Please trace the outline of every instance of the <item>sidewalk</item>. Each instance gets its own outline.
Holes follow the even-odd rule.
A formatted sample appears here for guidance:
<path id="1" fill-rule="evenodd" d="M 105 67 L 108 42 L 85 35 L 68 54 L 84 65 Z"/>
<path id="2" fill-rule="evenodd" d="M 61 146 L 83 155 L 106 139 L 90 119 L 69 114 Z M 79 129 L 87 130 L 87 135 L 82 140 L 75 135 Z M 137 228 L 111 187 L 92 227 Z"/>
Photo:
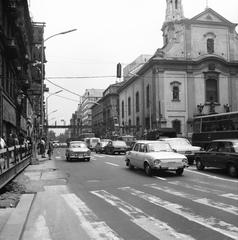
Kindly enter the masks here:
<path id="1" fill-rule="evenodd" d="M 18 203 L 16 208 L 10 208 L 0 209 L 0 240 L 20 240 L 31 208 L 35 198 L 37 194 L 31 193 L 33 194 L 23 194 L 20 199 L 19 203 Z M 36 160 L 24 170 L 21 174 L 27 175 L 29 177 L 30 175 L 30 180 L 36 180 L 37 182 L 41 179 L 42 173 L 46 171 L 46 169 L 52 168 L 54 164 L 52 160 L 50 161 L 46 158 L 42 158 L 39 155 Z"/>

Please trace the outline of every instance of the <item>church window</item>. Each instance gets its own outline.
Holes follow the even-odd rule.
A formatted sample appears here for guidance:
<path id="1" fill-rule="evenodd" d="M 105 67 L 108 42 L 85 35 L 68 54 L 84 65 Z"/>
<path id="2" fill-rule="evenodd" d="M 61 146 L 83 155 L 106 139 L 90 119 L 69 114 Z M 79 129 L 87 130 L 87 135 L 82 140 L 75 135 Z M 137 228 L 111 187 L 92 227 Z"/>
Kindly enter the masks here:
<path id="1" fill-rule="evenodd" d="M 212 38 L 208 38 L 207 41 L 207 52 L 210 54 L 214 53 L 214 39 Z"/>
<path id="2" fill-rule="evenodd" d="M 131 98 L 129 96 L 128 101 L 128 115 L 131 115 Z"/>
<path id="3" fill-rule="evenodd" d="M 146 105 L 148 109 L 150 105 L 150 90 L 149 85 L 147 85 L 146 90 Z"/>
<path id="4" fill-rule="evenodd" d="M 124 101 L 122 101 L 122 118 L 124 118 Z"/>
<path id="5" fill-rule="evenodd" d="M 139 112 L 140 111 L 139 106 L 139 92 L 137 92 L 136 95 L 136 112 Z"/>
<path id="6" fill-rule="evenodd" d="M 181 121 L 180 121 L 177 119 L 176 119 L 172 122 L 173 128 L 174 128 L 176 133 L 181 133 Z"/>
<path id="7" fill-rule="evenodd" d="M 206 81 L 206 102 L 218 102 L 218 86 L 217 86 L 218 84 L 216 79 L 212 78 L 208 78 Z"/>

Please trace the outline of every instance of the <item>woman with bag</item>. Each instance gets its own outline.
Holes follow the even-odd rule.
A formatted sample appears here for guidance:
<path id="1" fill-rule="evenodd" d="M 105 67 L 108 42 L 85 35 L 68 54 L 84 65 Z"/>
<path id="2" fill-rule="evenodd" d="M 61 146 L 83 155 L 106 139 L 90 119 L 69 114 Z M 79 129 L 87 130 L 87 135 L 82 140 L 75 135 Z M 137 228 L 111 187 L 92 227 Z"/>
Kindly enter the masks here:
<path id="1" fill-rule="evenodd" d="M 48 149 L 47 153 L 49 157 L 49 160 L 51 160 L 51 156 L 53 155 L 53 148 L 54 150 L 53 144 L 53 140 L 51 139 L 48 145 Z"/>

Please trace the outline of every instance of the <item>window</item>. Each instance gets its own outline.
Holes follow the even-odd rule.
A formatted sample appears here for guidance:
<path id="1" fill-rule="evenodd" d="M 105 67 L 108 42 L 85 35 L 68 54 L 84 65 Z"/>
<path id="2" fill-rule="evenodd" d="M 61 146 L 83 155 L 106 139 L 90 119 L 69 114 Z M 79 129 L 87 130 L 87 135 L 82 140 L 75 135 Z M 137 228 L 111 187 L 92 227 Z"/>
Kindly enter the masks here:
<path id="1" fill-rule="evenodd" d="M 122 118 L 124 118 L 124 101 L 122 101 Z"/>
<path id="2" fill-rule="evenodd" d="M 207 52 L 210 54 L 214 53 L 214 39 L 212 38 L 208 38 L 207 41 Z"/>
<path id="3" fill-rule="evenodd" d="M 136 95 L 136 112 L 139 112 L 140 108 L 139 110 L 139 92 L 137 92 Z"/>
<path id="4" fill-rule="evenodd" d="M 176 133 L 181 133 L 181 122 L 177 119 L 176 118 L 173 122 L 173 128 L 175 129 Z"/>
<path id="5" fill-rule="evenodd" d="M 129 96 L 128 101 L 128 115 L 131 115 L 131 98 Z"/>
<path id="6" fill-rule="evenodd" d="M 170 83 L 170 84 L 172 88 L 172 101 L 179 101 L 180 99 L 179 100 L 179 95 L 180 87 L 181 83 L 177 81 L 174 81 Z"/>
<path id="7" fill-rule="evenodd" d="M 137 128 L 140 124 L 140 120 L 138 116 L 136 119 L 136 122 Z"/>
<path id="8" fill-rule="evenodd" d="M 129 126 L 131 126 L 131 119 L 129 119 Z"/>
<path id="9" fill-rule="evenodd" d="M 149 85 L 147 85 L 146 90 L 146 105 L 148 109 L 150 105 L 150 90 Z"/>
<path id="10" fill-rule="evenodd" d="M 218 102 L 217 91 L 217 86 L 218 84 L 216 79 L 212 78 L 208 78 L 206 81 L 206 102 Z"/>

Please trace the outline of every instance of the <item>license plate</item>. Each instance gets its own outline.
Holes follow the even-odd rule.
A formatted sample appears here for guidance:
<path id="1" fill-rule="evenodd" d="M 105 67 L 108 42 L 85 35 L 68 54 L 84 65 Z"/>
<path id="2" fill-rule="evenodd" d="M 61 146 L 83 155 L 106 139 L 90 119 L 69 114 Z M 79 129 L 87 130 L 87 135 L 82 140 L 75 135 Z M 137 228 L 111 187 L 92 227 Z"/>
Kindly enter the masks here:
<path id="1" fill-rule="evenodd" d="M 191 151 L 187 151 L 186 150 L 185 154 L 189 155 L 193 153 Z"/>
<path id="2" fill-rule="evenodd" d="M 169 167 L 168 170 L 177 170 L 177 167 Z"/>

